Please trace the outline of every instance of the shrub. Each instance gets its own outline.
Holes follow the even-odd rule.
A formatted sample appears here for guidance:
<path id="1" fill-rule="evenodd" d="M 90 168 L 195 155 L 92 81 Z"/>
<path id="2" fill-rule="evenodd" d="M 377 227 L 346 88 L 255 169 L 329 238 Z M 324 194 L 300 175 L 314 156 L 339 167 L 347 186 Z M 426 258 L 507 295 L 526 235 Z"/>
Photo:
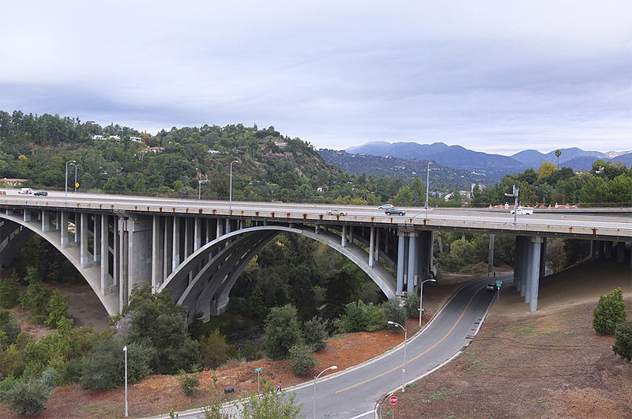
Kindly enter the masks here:
<path id="1" fill-rule="evenodd" d="M 405 327 L 407 318 L 405 308 L 401 306 L 399 301 L 397 299 L 393 299 L 386 302 L 382 305 L 385 318 L 386 321 L 392 321 L 400 324 Z"/>
<path id="2" fill-rule="evenodd" d="M 230 359 L 235 358 L 236 354 L 236 347 L 227 343 L 224 336 L 223 337 L 217 328 L 208 337 L 200 341 L 201 352 L 204 366 L 211 369 L 214 369 L 220 366 Z"/>
<path id="3" fill-rule="evenodd" d="M 34 279 L 30 282 L 26 293 L 20 297 L 20 302 L 23 309 L 30 310 L 30 317 L 33 322 L 38 324 L 42 324 L 46 321 L 48 314 L 49 291 L 43 287 L 42 282 Z M 31 267 L 28 268 L 30 271 Z"/>
<path id="4" fill-rule="evenodd" d="M 317 364 L 317 360 L 312 356 L 311 352 L 308 348 L 303 345 L 293 345 L 289 350 L 289 363 L 291 367 L 292 371 L 295 375 L 303 376 L 311 374 L 314 368 Z"/>
<path id="5" fill-rule="evenodd" d="M 627 321 L 618 324 L 615 333 L 615 343 L 613 347 L 613 352 L 629 362 L 632 360 L 632 321 Z"/>
<path id="6" fill-rule="evenodd" d="M 277 360 L 287 358 L 290 348 L 297 344 L 302 344 L 302 340 L 296 308 L 289 304 L 282 307 L 278 307 L 272 308 L 265 322 L 265 344 L 267 355 L 271 358 Z"/>
<path id="7" fill-rule="evenodd" d="M 264 381 L 263 386 L 263 391 L 261 395 L 253 395 L 246 400 L 242 400 L 240 404 L 243 408 L 238 418 L 272 418 L 295 419 L 302 418 L 301 411 L 301 405 L 296 402 L 296 394 L 292 394 L 288 395 L 275 391 L 274 386 Z"/>
<path id="8" fill-rule="evenodd" d="M 50 390 L 46 385 L 36 380 L 30 380 L 27 382 L 18 382 L 10 389 L 6 393 L 3 398 L 12 410 L 23 416 L 30 415 L 36 415 L 45 410 Z"/>
<path id="9" fill-rule="evenodd" d="M 305 322 L 303 328 L 303 334 L 305 343 L 311 347 L 313 351 L 318 351 L 324 349 L 327 345 L 326 341 L 329 335 L 327 329 L 327 325 L 328 321 L 318 317 L 319 316 L 315 316 L 310 320 Z"/>
<path id="10" fill-rule="evenodd" d="M 406 296 L 404 300 L 404 307 L 406 314 L 408 318 L 419 318 L 420 297 L 415 293 Z"/>
<path id="11" fill-rule="evenodd" d="M 349 303 L 346 308 L 345 313 L 342 318 L 342 332 L 347 333 L 366 331 L 369 326 L 368 307 L 360 300 L 356 302 Z"/>
<path id="12" fill-rule="evenodd" d="M 64 297 L 59 290 L 55 289 L 52 294 L 49 301 L 48 308 L 49 315 L 45 322 L 47 326 L 53 328 L 57 327 L 58 322 L 66 318 L 69 306 L 69 297 Z"/>
<path id="13" fill-rule="evenodd" d="M 192 398 L 198 395 L 200 383 L 200 379 L 198 374 L 186 374 L 180 377 L 180 384 L 183 391 L 186 396 Z"/>
<path id="14" fill-rule="evenodd" d="M 627 314 L 626 309 L 626 302 L 624 301 L 621 288 L 617 288 L 605 296 L 601 294 L 599 302 L 593 311 L 593 328 L 598 334 L 607 335 L 614 334 L 618 324 L 626 321 Z"/>
<path id="15" fill-rule="evenodd" d="M 20 332 L 20 329 L 16 322 L 11 318 L 10 312 L 6 311 L 0 311 L 0 331 L 3 331 L 6 335 L 6 340 L 5 345 L 9 345 L 15 343 L 18 336 Z"/>

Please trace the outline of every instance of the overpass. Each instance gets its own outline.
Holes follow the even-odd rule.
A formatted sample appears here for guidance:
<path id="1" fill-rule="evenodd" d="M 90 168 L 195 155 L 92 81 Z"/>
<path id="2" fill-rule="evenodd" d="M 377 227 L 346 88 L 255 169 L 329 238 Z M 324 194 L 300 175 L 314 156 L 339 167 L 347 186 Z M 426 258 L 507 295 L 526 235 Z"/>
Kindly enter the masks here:
<path id="1" fill-rule="evenodd" d="M 575 212 L 568 210 L 519 217 L 516 221 L 507 211 L 481 210 L 406 208 L 407 215 L 388 216 L 378 209 L 359 206 L 344 207 L 345 215 L 328 215 L 329 205 L 179 200 L 175 199 L 105 195 L 51 193 L 48 197 L 18 195 L 13 190 L 0 196 L 0 266 L 5 267 L 16 257 L 21 246 L 34 234 L 38 234 L 60 251 L 78 270 L 88 282 L 110 315 L 118 314 L 128 302 L 133 286 L 149 283 L 155 292 L 169 290 L 176 303 L 188 306 L 190 319 L 199 311 L 207 317 L 226 311 L 230 291 L 243 270 L 262 247 L 280 233 L 300 234 L 335 249 L 362 269 L 380 288 L 389 299 L 417 291 L 421 282 L 431 277 L 434 232 L 441 230 L 495 234 L 516 235 L 515 285 L 533 312 L 537 310 L 539 279 L 543 274 L 546 237 L 571 237 L 591 240 L 591 252 L 594 257 L 616 257 L 619 262 L 632 264 L 630 253 L 632 238 L 632 209 L 619 209 L 602 212 Z"/>

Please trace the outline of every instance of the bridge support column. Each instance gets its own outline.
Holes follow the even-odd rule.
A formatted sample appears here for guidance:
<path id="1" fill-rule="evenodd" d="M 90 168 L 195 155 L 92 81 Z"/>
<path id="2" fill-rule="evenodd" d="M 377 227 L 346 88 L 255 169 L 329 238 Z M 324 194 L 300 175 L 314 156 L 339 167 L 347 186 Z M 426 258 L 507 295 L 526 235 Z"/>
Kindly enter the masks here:
<path id="1" fill-rule="evenodd" d="M 530 265 L 531 265 L 530 272 L 530 302 L 529 311 L 533 312 L 537 311 L 537 307 L 539 292 L 540 263 L 541 247 L 542 240 L 540 237 L 536 237 L 529 241 L 531 258 Z"/>
<path id="2" fill-rule="evenodd" d="M 123 308 L 128 304 L 129 298 L 128 289 L 129 291 L 129 279 L 128 275 L 129 271 L 129 262 L 128 258 L 129 254 L 128 250 L 129 246 L 129 239 L 128 234 L 127 219 L 122 217 L 116 217 L 118 234 L 118 241 L 116 239 L 118 259 L 118 283 L 119 305 L 119 312 L 122 312 Z"/>
<path id="3" fill-rule="evenodd" d="M 406 250 L 406 238 L 404 232 L 398 232 L 398 247 L 397 274 L 397 278 L 396 295 L 400 295 L 403 291 L 404 283 L 404 277 Z"/>
<path id="4" fill-rule="evenodd" d="M 540 263 L 539 267 L 540 271 L 539 274 L 540 278 L 544 278 L 546 275 L 546 257 L 547 241 L 546 237 L 542 237 L 541 240 L 540 259 Z"/>
<path id="5" fill-rule="evenodd" d="M 101 261 L 100 290 L 102 295 L 106 295 L 110 281 L 109 265 L 110 261 L 109 242 L 109 216 L 102 213 L 100 226 L 101 228 L 101 239 L 100 243 L 101 251 Z"/>
<path id="6" fill-rule="evenodd" d="M 380 242 L 380 229 L 376 229 L 375 251 L 375 260 L 376 262 L 379 261 L 379 256 L 380 252 L 379 248 Z"/>
<path id="7" fill-rule="evenodd" d="M 607 260 L 611 259 L 613 255 L 613 242 L 611 241 L 606 241 L 605 244 L 604 254 L 604 258 Z"/>
<path id="8" fill-rule="evenodd" d="M 625 242 L 621 241 L 617 243 L 616 250 L 616 260 L 618 264 L 623 264 L 625 261 Z"/>
<path id="9" fill-rule="evenodd" d="M 202 219 L 197 217 L 194 220 L 194 246 L 193 250 L 195 251 L 199 249 L 202 245 Z"/>
<path id="10" fill-rule="evenodd" d="M 163 263 L 161 256 L 164 254 L 164 228 L 161 224 L 161 217 L 154 214 L 152 222 L 152 270 L 151 279 L 152 289 L 155 290 L 164 282 Z"/>
<path id="11" fill-rule="evenodd" d="M 352 244 L 353 244 L 354 239 L 353 236 L 354 229 L 352 225 L 350 225 L 349 228 L 349 243 Z"/>
<path id="12" fill-rule="evenodd" d="M 94 231 L 93 232 L 93 261 L 97 262 L 101 262 L 101 244 L 100 246 L 101 240 L 102 230 L 101 225 L 102 217 L 98 214 L 93 214 Z"/>
<path id="13" fill-rule="evenodd" d="M 47 232 L 50 231 L 50 212 L 44 210 L 42 211 L 41 212 L 41 217 L 42 225 L 41 227 L 43 232 Z"/>
<path id="14" fill-rule="evenodd" d="M 346 225 L 343 225 L 342 228 L 341 247 L 346 247 L 347 243 L 347 236 L 346 238 L 347 230 Z"/>
<path id="15" fill-rule="evenodd" d="M 488 277 L 494 276 L 493 275 L 494 269 L 493 270 L 494 256 L 494 248 L 495 234 L 489 234 L 488 258 Z"/>
<path id="16" fill-rule="evenodd" d="M 69 235 L 68 228 L 68 212 L 62 211 L 60 215 L 61 215 L 60 219 L 61 239 L 61 246 L 64 247 L 68 246 L 69 237 L 67 236 Z"/>
<path id="17" fill-rule="evenodd" d="M 173 227 L 174 217 L 164 217 L 163 252 L 163 276 L 162 280 L 163 282 L 172 271 L 172 264 L 171 260 L 173 248 L 172 242 L 173 234 Z"/>
<path id="18" fill-rule="evenodd" d="M 81 214 L 75 213 L 74 216 L 75 231 L 74 236 L 74 240 L 75 244 L 80 242 L 81 238 L 80 236 L 82 227 L 81 222 Z"/>
<path id="19" fill-rule="evenodd" d="M 88 226 L 88 213 L 82 212 L 80 215 L 81 222 L 80 241 L 80 262 L 82 266 L 86 266 L 90 261 L 90 257 L 88 249 L 88 235 L 89 231 Z"/>
<path id="20" fill-rule="evenodd" d="M 432 263 L 434 239 L 434 232 L 425 230 L 418 232 L 417 249 L 416 255 L 417 265 L 417 272 L 418 280 L 416 285 L 419 290 L 421 282 L 431 277 Z"/>
<path id="21" fill-rule="evenodd" d="M 418 253 L 417 233 L 413 232 L 409 233 L 408 242 L 408 264 L 407 287 L 407 293 L 411 294 L 414 293 L 415 280 L 418 276 L 418 258 L 417 251 Z"/>
<path id="22" fill-rule="evenodd" d="M 180 219 L 174 215 L 173 220 L 173 228 L 172 253 L 172 265 L 171 270 L 172 272 L 179 266 L 180 262 Z"/>
<path id="23" fill-rule="evenodd" d="M 374 252 L 375 232 L 375 227 L 371 227 L 370 230 L 369 250 L 369 254 L 368 263 L 370 267 L 373 267 L 374 261 Z"/>
<path id="24" fill-rule="evenodd" d="M 128 253 L 126 257 L 128 266 L 128 284 L 127 295 L 130 295 L 134 285 L 142 285 L 151 281 L 152 276 L 153 236 L 153 216 L 135 215 L 126 220 L 126 232 L 128 245 L 127 250 Z"/>

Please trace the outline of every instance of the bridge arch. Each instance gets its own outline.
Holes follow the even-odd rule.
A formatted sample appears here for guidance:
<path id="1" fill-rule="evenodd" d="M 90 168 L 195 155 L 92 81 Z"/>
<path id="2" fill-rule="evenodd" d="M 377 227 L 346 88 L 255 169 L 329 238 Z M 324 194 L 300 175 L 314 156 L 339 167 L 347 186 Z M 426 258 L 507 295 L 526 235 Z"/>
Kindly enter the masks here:
<path id="1" fill-rule="evenodd" d="M 205 318 L 222 313 L 227 309 L 229 294 L 240 274 L 254 256 L 270 241 L 277 235 L 283 233 L 299 234 L 327 245 L 349 259 L 359 267 L 373 280 L 389 299 L 395 297 L 396 284 L 391 274 L 379 264 L 369 265 L 367 251 L 350 242 L 343 246 L 338 235 L 324 231 L 316 232 L 310 228 L 287 227 L 276 225 L 265 225 L 245 228 L 228 233 L 213 240 L 200 248 L 183 261 L 168 277 L 157 291 L 169 290 L 176 303 L 190 307 L 189 315 L 193 316 L 198 312 L 202 312 Z M 190 273 L 197 266 L 202 266 L 193 278 Z"/>

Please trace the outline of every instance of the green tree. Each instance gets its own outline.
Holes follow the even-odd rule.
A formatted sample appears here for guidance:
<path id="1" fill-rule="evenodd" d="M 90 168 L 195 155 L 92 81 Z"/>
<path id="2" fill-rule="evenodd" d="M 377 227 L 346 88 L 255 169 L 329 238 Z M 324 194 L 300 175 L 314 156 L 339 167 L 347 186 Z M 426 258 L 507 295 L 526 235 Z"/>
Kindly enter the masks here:
<path id="1" fill-rule="evenodd" d="M 557 166 L 559 169 L 559 159 L 562 153 L 561 150 L 557 149 L 556 149 L 554 153 L 557 159 Z"/>
<path id="2" fill-rule="evenodd" d="M 297 311 L 294 306 L 288 304 L 282 307 L 276 307 L 271 310 L 265 321 L 265 346 L 267 355 L 271 358 L 278 360 L 287 358 L 289 354 L 289 349 L 296 344 L 302 344 L 301 332 L 299 327 Z"/>
<path id="3" fill-rule="evenodd" d="M 247 403 L 242 403 L 243 408 L 240 414 L 240 419 L 260 418 L 271 419 L 298 419 L 303 417 L 300 412 L 302 405 L 297 403 L 295 394 L 289 395 L 275 391 L 274 386 L 264 380 L 264 389 L 262 395 L 252 395 L 247 401 Z"/>
<path id="4" fill-rule="evenodd" d="M 48 307 L 50 291 L 43 287 L 42 281 L 34 277 L 29 282 L 27 292 L 20 297 L 20 302 L 23 309 L 30 311 L 30 318 L 35 323 L 42 324 L 46 321 L 48 314 Z M 29 266 L 27 270 L 29 273 L 26 277 L 36 274 L 36 268 Z"/>
<path id="5" fill-rule="evenodd" d="M 303 326 L 303 335 L 305 343 L 311 347 L 313 351 L 318 351 L 326 348 L 328 335 L 327 326 L 328 321 L 316 316 L 315 316 L 310 320 L 306 321 Z"/>
<path id="6" fill-rule="evenodd" d="M 53 328 L 57 327 L 58 322 L 63 319 L 67 317 L 69 305 L 69 297 L 64 297 L 58 289 L 55 289 L 52 294 L 49 301 L 48 310 L 49 314 L 47 319 L 45 322 L 48 326 Z"/>
<path id="7" fill-rule="evenodd" d="M 613 352 L 629 362 L 632 360 L 632 321 L 626 321 L 618 324 L 615 331 L 615 343 L 613 346 Z"/>
<path id="8" fill-rule="evenodd" d="M 292 346 L 289 350 L 289 354 L 288 361 L 293 373 L 299 376 L 303 376 L 310 375 L 318 363 L 318 361 L 313 357 L 310 349 L 304 345 L 300 344 Z"/>
<path id="9" fill-rule="evenodd" d="M 4 308 L 11 308 L 16 305 L 19 301 L 19 280 L 16 272 L 14 270 L 9 277 L 0 279 L 0 306 Z"/>
<path id="10" fill-rule="evenodd" d="M 110 334 L 106 334 L 98 338 L 93 344 L 93 351 L 82 359 L 82 369 L 80 382 L 82 387 L 87 390 L 109 390 L 119 387 L 124 381 L 124 355 L 123 348 L 127 346 L 128 368 L 128 382 L 134 383 L 151 374 L 150 363 L 155 354 L 155 349 L 145 344 L 131 343 L 127 345 L 122 340 Z"/>
<path id="11" fill-rule="evenodd" d="M 220 333 L 219 329 L 215 329 L 208 337 L 201 340 L 200 342 L 203 364 L 206 367 L 212 369 L 216 369 L 230 359 L 236 357 L 237 352 L 235 346 L 227 343 L 225 337 Z"/>
<path id="12" fill-rule="evenodd" d="M 181 387 L 185 396 L 193 398 L 199 393 L 200 379 L 199 374 L 184 374 L 180 377 L 180 381 Z"/>
<path id="13" fill-rule="evenodd" d="M 407 316 L 406 309 L 401 305 L 399 299 L 391 299 L 382 304 L 382 308 L 386 322 L 391 321 L 398 323 L 405 327 L 406 323 Z"/>
<path id="14" fill-rule="evenodd" d="M 29 380 L 26 382 L 18 382 L 10 389 L 6 393 L 2 398 L 8 403 L 10 409 L 15 411 L 22 416 L 27 416 L 36 415 L 42 412 L 46 409 L 46 405 L 51 389 L 42 382 L 35 380 Z"/>
<path id="15" fill-rule="evenodd" d="M 606 335 L 610 335 L 615 333 L 618 324 L 626 321 L 627 314 L 626 309 L 626 305 L 621 288 L 618 288 L 606 295 L 601 295 L 599 302 L 593 310 L 593 329 L 599 334 Z"/>

